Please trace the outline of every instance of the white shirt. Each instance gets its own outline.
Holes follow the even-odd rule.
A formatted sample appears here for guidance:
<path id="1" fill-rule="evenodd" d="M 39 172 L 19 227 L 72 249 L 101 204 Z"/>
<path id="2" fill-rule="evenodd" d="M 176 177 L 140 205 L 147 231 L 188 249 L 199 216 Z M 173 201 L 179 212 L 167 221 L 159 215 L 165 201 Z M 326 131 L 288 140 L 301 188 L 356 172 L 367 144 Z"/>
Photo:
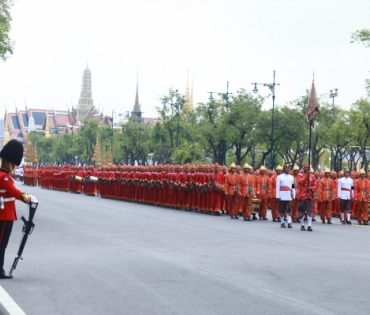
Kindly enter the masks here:
<path id="1" fill-rule="evenodd" d="M 354 184 L 353 179 L 349 177 L 348 178 L 344 177 L 343 177 L 338 180 L 338 197 L 341 199 L 347 200 L 351 199 L 351 192 L 353 198 L 353 194 Z M 346 190 L 341 190 L 344 188 Z"/>
<path id="2" fill-rule="evenodd" d="M 294 182 L 294 178 L 292 175 L 283 173 L 279 175 L 278 174 L 276 181 L 276 198 L 278 198 L 284 201 L 290 201 L 294 199 L 295 197 L 295 188 L 293 188 Z M 280 190 L 281 188 L 287 190 Z"/>

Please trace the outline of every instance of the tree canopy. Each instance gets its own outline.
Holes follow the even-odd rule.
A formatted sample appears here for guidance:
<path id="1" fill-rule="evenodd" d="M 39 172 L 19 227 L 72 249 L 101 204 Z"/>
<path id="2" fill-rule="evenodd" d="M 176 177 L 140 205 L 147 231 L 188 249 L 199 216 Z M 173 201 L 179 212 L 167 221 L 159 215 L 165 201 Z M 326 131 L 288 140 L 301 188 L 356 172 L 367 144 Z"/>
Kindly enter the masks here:
<path id="1" fill-rule="evenodd" d="M 11 0 L 0 0 L 0 58 L 5 61 L 8 56 L 8 55 L 13 53 L 13 50 L 14 44 L 10 38 L 9 34 L 11 26 L 10 24 L 12 20 L 10 12 L 13 5 L 13 1 Z"/>

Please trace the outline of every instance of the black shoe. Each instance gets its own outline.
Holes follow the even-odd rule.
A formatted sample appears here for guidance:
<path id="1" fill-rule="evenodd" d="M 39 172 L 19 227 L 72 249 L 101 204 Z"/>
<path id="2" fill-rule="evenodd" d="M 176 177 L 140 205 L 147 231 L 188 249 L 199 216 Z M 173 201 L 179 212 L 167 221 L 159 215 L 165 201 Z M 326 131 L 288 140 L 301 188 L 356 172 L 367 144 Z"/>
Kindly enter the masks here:
<path id="1" fill-rule="evenodd" d="M 312 227 L 310 226 L 308 226 L 307 231 L 313 231 Z"/>
<path id="2" fill-rule="evenodd" d="M 366 221 L 362 224 L 366 225 L 369 225 L 368 221 Z"/>
<path id="3" fill-rule="evenodd" d="M 251 221 L 253 220 L 249 217 L 248 216 L 247 221 Z"/>
<path id="4" fill-rule="evenodd" d="M 230 216 L 230 219 L 234 219 L 234 217 L 232 216 Z"/>
<path id="5" fill-rule="evenodd" d="M 306 229 L 304 225 L 301 226 L 301 231 L 306 231 Z"/>
<path id="6" fill-rule="evenodd" d="M 274 217 L 273 222 L 277 222 L 277 218 L 276 220 Z"/>
<path id="7" fill-rule="evenodd" d="M 358 225 L 362 225 L 363 223 L 362 222 L 358 222 Z"/>
<path id="8" fill-rule="evenodd" d="M 283 223 L 281 223 L 281 228 L 286 228 L 285 224 Z"/>
<path id="9" fill-rule="evenodd" d="M 316 219 L 314 218 L 311 219 L 313 220 L 311 221 L 316 222 Z"/>
<path id="10" fill-rule="evenodd" d="M 322 224 L 326 224 L 326 221 L 324 220 L 323 219 Z"/>
<path id="11" fill-rule="evenodd" d="M 264 218 L 260 217 L 259 216 L 259 220 L 262 220 Z"/>
<path id="12" fill-rule="evenodd" d="M 292 224 L 290 223 L 288 223 L 288 228 L 292 228 Z"/>
<path id="13" fill-rule="evenodd" d="M 343 225 L 347 223 L 345 222 L 347 221 L 343 220 L 341 222 Z"/>
<path id="14" fill-rule="evenodd" d="M 239 216 L 235 216 L 234 219 L 239 219 Z"/>
<path id="15" fill-rule="evenodd" d="M 327 224 L 332 224 L 331 220 L 329 219 L 327 222 Z"/>
<path id="16" fill-rule="evenodd" d="M 263 216 L 263 220 L 268 220 L 268 218 L 264 217 Z"/>
<path id="17" fill-rule="evenodd" d="M 350 225 L 351 224 L 352 224 L 350 220 L 346 220 L 348 221 L 346 223 Z"/>
<path id="18" fill-rule="evenodd" d="M 257 218 L 254 214 L 252 220 L 257 220 Z"/>
<path id="19" fill-rule="evenodd" d="M 2 269 L 2 271 L 0 273 L 0 279 L 10 279 L 14 277 L 12 275 L 8 275 L 6 274 L 4 269 Z"/>

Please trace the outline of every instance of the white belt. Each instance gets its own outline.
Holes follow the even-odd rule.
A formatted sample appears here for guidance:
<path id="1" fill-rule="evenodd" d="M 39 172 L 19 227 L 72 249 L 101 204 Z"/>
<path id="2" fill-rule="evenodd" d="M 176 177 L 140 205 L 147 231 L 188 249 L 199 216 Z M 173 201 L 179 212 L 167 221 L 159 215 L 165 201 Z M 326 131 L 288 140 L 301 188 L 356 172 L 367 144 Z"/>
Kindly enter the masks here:
<path id="1" fill-rule="evenodd" d="M 6 193 L 8 191 L 4 189 L 0 189 L 0 193 Z"/>
<path id="2" fill-rule="evenodd" d="M 17 199 L 13 197 L 9 197 L 11 198 L 6 198 L 2 199 L 5 201 L 3 202 L 9 202 L 14 201 Z"/>

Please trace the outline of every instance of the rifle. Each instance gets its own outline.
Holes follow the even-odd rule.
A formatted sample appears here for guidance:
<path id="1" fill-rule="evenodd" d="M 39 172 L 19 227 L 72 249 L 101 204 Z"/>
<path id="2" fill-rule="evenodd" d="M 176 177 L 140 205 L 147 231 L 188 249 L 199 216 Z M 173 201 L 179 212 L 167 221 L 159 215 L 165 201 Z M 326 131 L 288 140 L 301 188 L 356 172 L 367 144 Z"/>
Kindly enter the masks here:
<path id="1" fill-rule="evenodd" d="M 9 275 L 10 277 L 12 274 L 13 270 L 15 270 L 18 262 L 21 258 L 22 261 L 22 254 L 27 241 L 29 235 L 31 235 L 35 225 L 33 222 L 33 220 L 38 204 L 39 203 L 29 203 L 29 217 L 27 221 L 22 215 L 21 219 L 24 223 L 22 230 L 23 235 L 18 251 L 17 256 L 14 260 L 13 264 L 10 270 Z"/>

